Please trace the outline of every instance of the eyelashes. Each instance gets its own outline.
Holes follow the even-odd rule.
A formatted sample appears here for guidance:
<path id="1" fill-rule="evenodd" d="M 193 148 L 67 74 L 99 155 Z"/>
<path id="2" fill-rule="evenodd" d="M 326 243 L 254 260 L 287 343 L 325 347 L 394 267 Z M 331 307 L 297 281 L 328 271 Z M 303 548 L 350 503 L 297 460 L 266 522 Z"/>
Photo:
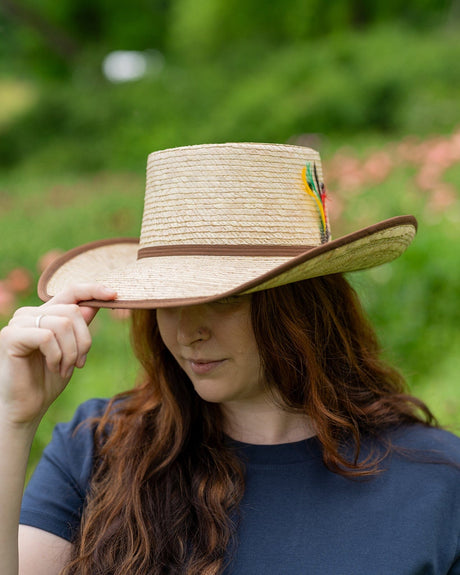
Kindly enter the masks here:
<path id="1" fill-rule="evenodd" d="M 213 303 L 217 304 L 230 305 L 235 305 L 240 304 L 249 300 L 251 296 L 252 295 L 245 294 L 243 295 L 235 295 L 222 298 Z"/>
<path id="2" fill-rule="evenodd" d="M 242 300 L 241 296 L 230 296 L 219 299 L 214 303 L 221 304 L 233 304 L 240 303 Z"/>

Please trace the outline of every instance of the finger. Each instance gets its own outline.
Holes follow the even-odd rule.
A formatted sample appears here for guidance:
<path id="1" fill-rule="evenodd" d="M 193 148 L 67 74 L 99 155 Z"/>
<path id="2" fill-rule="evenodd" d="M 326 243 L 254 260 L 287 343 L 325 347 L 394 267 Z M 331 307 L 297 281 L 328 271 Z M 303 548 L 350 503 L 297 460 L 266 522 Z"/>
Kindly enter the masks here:
<path id="1" fill-rule="evenodd" d="M 80 368 L 84 366 L 86 361 L 86 357 L 92 345 L 92 339 L 88 324 L 84 315 L 82 307 L 75 304 L 70 306 L 69 307 L 69 312 L 72 323 L 73 331 L 77 348 L 77 358 L 75 362 L 76 367 Z M 95 312 L 97 312 L 96 308 Z"/>
<path id="2" fill-rule="evenodd" d="M 9 324 L 21 327 L 41 327 L 43 318 L 46 316 L 66 316 L 70 317 L 72 313 L 80 310 L 79 304 L 55 304 L 52 306 L 46 304 L 36 307 L 24 307 L 17 309 L 9 323 Z"/>
<path id="3" fill-rule="evenodd" d="M 113 289 L 94 283 L 88 283 L 86 284 L 77 284 L 64 290 L 42 305 L 37 307 L 27 307 L 19 308 L 14 314 L 12 319 L 26 315 L 32 315 L 36 316 L 44 314 L 45 309 L 48 314 L 51 307 L 58 305 L 77 304 L 84 301 L 97 300 L 110 301 L 116 299 L 117 295 Z M 88 325 L 97 313 L 98 308 L 84 306 L 80 306 L 83 317 Z"/>
<path id="4" fill-rule="evenodd" d="M 82 308 L 76 304 L 63 306 L 66 313 L 65 317 L 69 319 L 73 333 L 65 331 L 70 327 L 65 323 L 62 324 L 62 335 L 56 331 L 59 343 L 62 336 L 65 338 L 62 345 L 73 335 L 75 343 L 77 356 L 74 360 L 69 355 L 69 367 L 73 364 L 79 368 L 83 367 L 86 361 L 86 357 L 91 347 L 92 341 L 91 335 L 85 318 L 82 312 Z M 46 328 L 48 323 L 47 316 L 43 316 L 42 322 L 46 319 L 44 324 Z M 69 345 L 72 343 L 69 339 Z M 60 327 L 58 323 L 56 327 Z"/>
<path id="5" fill-rule="evenodd" d="M 97 283 L 83 283 L 79 284 L 75 284 L 67 288 L 55 296 L 50 300 L 44 304 L 44 306 L 53 305 L 53 303 L 77 303 L 81 301 L 86 301 L 94 299 L 107 300 L 114 299 L 116 296 L 116 291 L 111 288 L 109 288 Z"/>
<path id="6" fill-rule="evenodd" d="M 72 304 L 64 305 L 55 305 L 52 310 L 53 315 L 42 315 L 40 322 L 40 327 L 50 329 L 54 332 L 63 355 L 61 368 L 64 374 L 70 369 L 74 367 L 83 367 L 86 361 L 86 357 L 90 349 L 92 342 L 91 335 L 87 324 L 82 314 L 81 308 L 76 304 Z"/>
<path id="7" fill-rule="evenodd" d="M 95 283 L 89 284 L 76 284 L 59 293 L 41 307 L 42 308 L 47 308 L 57 304 L 77 304 L 80 302 L 92 300 L 98 300 L 109 301 L 115 299 L 117 295 L 115 290 Z M 97 313 L 97 308 L 90 308 L 85 306 L 81 306 L 83 318 L 84 318 L 87 324 L 89 324 Z"/>
<path id="8" fill-rule="evenodd" d="M 81 311 L 82 316 L 86 324 L 86 325 L 90 325 L 99 310 L 99 308 L 95 307 L 79 306 Z"/>
<path id="9" fill-rule="evenodd" d="M 49 330 L 33 328 L 17 330 L 15 327 L 7 326 L 1 332 L 3 340 L 5 341 L 5 347 L 9 349 L 8 354 L 11 358 L 23 359 L 29 356 L 38 350 L 42 355 L 49 370 L 54 373 L 59 373 L 61 364 L 62 352 L 53 332 Z"/>
<path id="10" fill-rule="evenodd" d="M 33 328 L 47 329 L 53 331 L 62 350 L 64 358 L 63 363 L 63 369 L 68 369 L 72 364 L 78 367 L 82 367 L 85 363 L 86 357 L 92 343 L 90 331 L 82 314 L 81 308 L 76 304 L 56 304 L 47 309 L 45 314 L 38 312 L 45 311 L 44 306 L 37 308 L 23 308 L 17 312 L 9 323 L 10 326 L 21 328 Z"/>
<path id="11" fill-rule="evenodd" d="M 39 349 L 45 360 L 48 369 L 53 373 L 60 373 L 61 377 L 66 377 L 67 373 L 62 374 L 62 358 L 63 356 L 61 347 L 56 339 L 55 334 L 49 330 L 39 330 L 35 329 L 33 330 L 42 332 L 36 336 L 39 340 Z"/>
<path id="12" fill-rule="evenodd" d="M 67 316 L 47 315 L 42 318 L 39 328 L 31 328 L 40 331 L 51 332 L 61 351 L 60 369 L 60 373 L 63 378 L 67 377 L 69 372 L 75 368 L 79 358 L 79 351 L 75 326 L 75 319 Z"/>

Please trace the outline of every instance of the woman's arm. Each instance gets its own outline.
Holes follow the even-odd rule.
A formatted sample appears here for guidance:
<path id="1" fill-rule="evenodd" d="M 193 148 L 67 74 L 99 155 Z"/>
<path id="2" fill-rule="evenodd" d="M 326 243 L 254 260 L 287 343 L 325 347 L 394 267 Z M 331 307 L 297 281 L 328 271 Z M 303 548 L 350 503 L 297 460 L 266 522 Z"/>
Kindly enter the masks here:
<path id="1" fill-rule="evenodd" d="M 71 549 L 71 543 L 55 535 L 36 528 L 23 525 L 19 525 L 19 575 L 58 575 L 67 563 L 70 557 Z"/>
<path id="2" fill-rule="evenodd" d="M 69 381 L 75 367 L 83 367 L 92 342 L 88 327 L 98 309 L 79 307 L 78 302 L 91 299 L 112 300 L 116 294 L 98 285 L 87 285 L 74 286 L 38 308 L 23 308 L 17 311 L 7 327 L 0 332 L 0 452 L 2 456 L 0 460 L 0 572 L 4 575 L 18 575 L 18 523 L 26 468 L 31 444 L 39 423 L 51 404 L 63 390 Z M 54 546 L 65 546 L 57 538 L 38 530 L 32 531 L 21 529 L 21 575 L 28 575 L 27 565 L 32 565 L 34 574 L 47 572 L 44 565 L 54 556 Z M 31 543 L 30 536 L 34 544 L 30 547 L 23 542 Z"/>

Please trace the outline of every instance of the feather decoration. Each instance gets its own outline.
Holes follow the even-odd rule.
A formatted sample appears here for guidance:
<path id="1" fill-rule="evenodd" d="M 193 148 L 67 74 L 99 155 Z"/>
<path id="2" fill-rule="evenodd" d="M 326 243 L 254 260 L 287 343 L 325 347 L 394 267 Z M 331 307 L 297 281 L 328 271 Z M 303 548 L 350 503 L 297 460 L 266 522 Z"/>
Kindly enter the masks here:
<path id="1" fill-rule="evenodd" d="M 317 172 L 316 163 L 314 163 L 314 171 L 315 181 L 317 185 L 317 189 L 319 190 L 320 194 L 321 202 L 323 207 L 324 217 L 324 222 L 327 234 L 328 234 L 328 240 L 329 238 L 329 234 L 327 217 L 326 204 L 325 206 L 326 198 L 326 190 L 325 186 L 323 182 L 320 183 L 319 180 Z"/>
<path id="2" fill-rule="evenodd" d="M 313 170 L 311 162 L 307 162 L 306 167 L 303 168 L 302 172 L 302 176 L 307 193 L 314 199 L 318 209 L 320 217 L 320 224 L 321 242 L 326 243 L 329 239 L 329 232 L 325 206 L 326 196 L 326 192 L 324 184 L 319 182 L 316 164 L 313 162 Z"/>

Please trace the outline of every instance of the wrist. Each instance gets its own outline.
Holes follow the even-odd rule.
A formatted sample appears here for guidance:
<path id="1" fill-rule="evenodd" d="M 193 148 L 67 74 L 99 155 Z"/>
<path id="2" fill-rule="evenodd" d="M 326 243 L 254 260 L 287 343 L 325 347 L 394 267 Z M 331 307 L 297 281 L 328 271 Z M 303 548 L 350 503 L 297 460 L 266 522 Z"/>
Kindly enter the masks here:
<path id="1" fill-rule="evenodd" d="M 33 419 L 21 421 L 22 420 L 17 420 L 12 412 L 0 403 L 0 436 L 6 436 L 10 437 L 12 436 L 32 441 L 35 435 L 42 417 L 37 417 Z"/>

